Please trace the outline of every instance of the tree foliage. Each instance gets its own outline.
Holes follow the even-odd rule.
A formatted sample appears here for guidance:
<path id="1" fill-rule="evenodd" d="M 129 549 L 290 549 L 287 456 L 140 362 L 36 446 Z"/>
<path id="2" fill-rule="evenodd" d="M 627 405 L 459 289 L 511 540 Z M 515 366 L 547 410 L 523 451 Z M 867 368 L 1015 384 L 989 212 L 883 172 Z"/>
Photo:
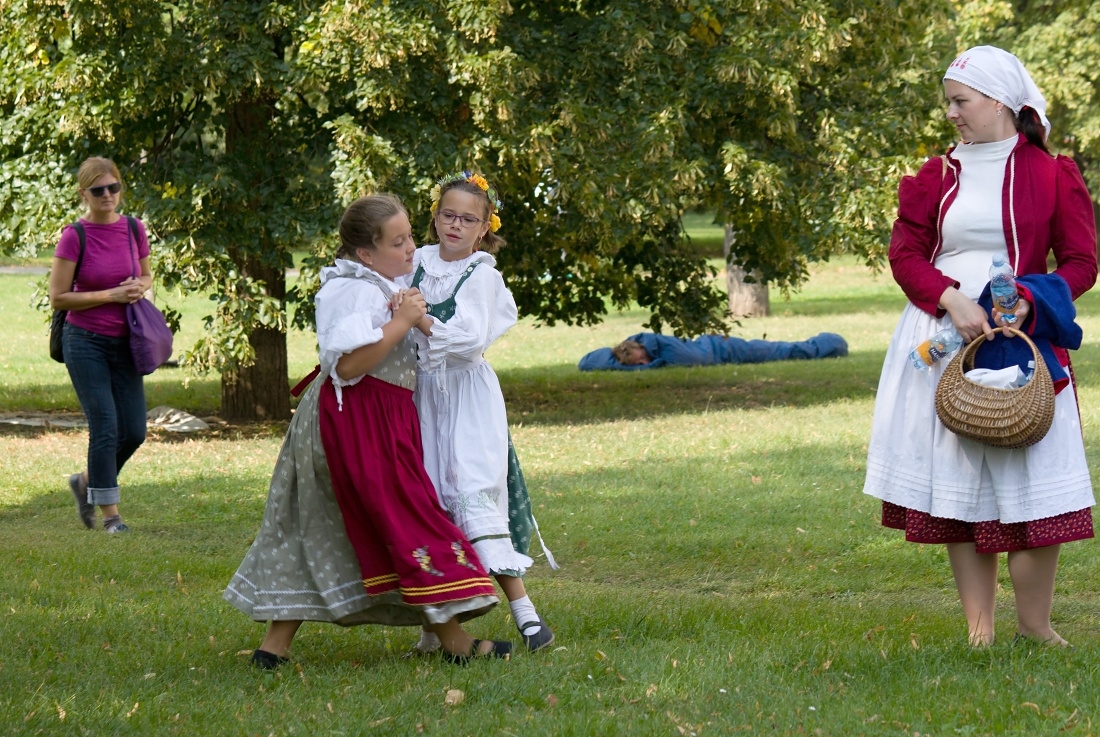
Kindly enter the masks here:
<path id="1" fill-rule="evenodd" d="M 340 205 L 370 190 L 391 190 L 404 198 L 418 228 L 427 226 L 428 192 L 437 177 L 464 168 L 481 169 L 504 196 L 501 267 L 523 313 L 549 323 L 592 324 L 614 308 L 636 301 L 651 311 L 650 327 L 690 335 L 724 328 L 724 301 L 705 262 L 684 238 L 680 218 L 686 211 L 706 207 L 734 229 L 736 264 L 783 289 L 798 287 L 810 262 L 847 250 L 881 263 L 900 175 L 951 141 L 942 113 L 939 75 L 966 32 L 996 32 L 1019 40 L 1078 156 L 1095 160 L 1098 142 L 1094 2 L 1039 3 L 1025 12 L 1004 3 L 719 0 L 405 0 L 104 2 L 100 0 L 0 0 L 0 249 L 30 252 L 52 248 L 60 225 L 76 216 L 72 172 L 85 155 L 107 154 L 126 166 L 129 210 L 145 218 L 155 236 L 155 271 L 166 284 L 213 294 L 206 333 L 186 356 L 195 368 L 221 370 L 229 385 L 222 398 L 262 382 L 248 366 L 273 364 L 291 307 L 300 323 L 310 321 L 311 294 L 287 291 L 283 275 L 293 250 L 313 249 L 306 276 L 331 257 Z"/>
<path id="2" fill-rule="evenodd" d="M 960 45 L 964 47 L 984 43 L 998 45 L 1015 53 L 1029 70 L 1048 102 L 1048 115 L 1052 123 L 1051 147 L 1076 159 L 1095 201 L 1100 202 L 1100 68 L 1096 61 L 1100 56 L 1100 3 L 1093 0 L 1079 0 L 1013 3 L 999 1 L 982 0 L 960 4 Z"/>

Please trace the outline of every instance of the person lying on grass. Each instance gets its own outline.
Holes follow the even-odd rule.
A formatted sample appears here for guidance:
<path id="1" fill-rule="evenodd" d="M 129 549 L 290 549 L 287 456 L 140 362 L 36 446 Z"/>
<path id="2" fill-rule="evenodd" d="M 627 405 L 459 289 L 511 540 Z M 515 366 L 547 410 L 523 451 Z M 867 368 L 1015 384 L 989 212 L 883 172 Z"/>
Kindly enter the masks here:
<path id="1" fill-rule="evenodd" d="M 639 333 L 628 338 L 614 348 L 600 348 L 585 355 L 577 366 L 582 371 L 605 370 L 635 370 L 673 366 L 692 366 L 722 364 L 755 363 L 784 360 L 842 357 L 848 354 L 847 342 L 840 336 L 832 333 L 821 333 L 804 341 L 795 342 L 752 340 L 716 335 L 706 335 L 690 340 L 650 333 Z"/>

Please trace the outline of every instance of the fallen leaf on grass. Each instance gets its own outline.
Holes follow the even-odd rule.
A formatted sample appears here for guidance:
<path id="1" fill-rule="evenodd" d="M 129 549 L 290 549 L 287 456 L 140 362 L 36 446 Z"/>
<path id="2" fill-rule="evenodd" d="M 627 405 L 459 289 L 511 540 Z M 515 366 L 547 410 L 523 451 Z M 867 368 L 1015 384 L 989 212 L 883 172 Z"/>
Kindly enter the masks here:
<path id="1" fill-rule="evenodd" d="M 334 708 L 332 703 L 329 701 L 326 705 L 327 710 L 331 713 L 334 713 Z"/>
<path id="2" fill-rule="evenodd" d="M 914 650 L 919 649 L 919 645 L 915 637 L 911 637 L 910 643 Z"/>
<path id="3" fill-rule="evenodd" d="M 130 718 L 138 710 L 139 706 L 139 702 L 135 702 L 135 703 L 132 709 L 126 713 L 126 718 Z"/>
<path id="4" fill-rule="evenodd" d="M 606 659 L 606 654 L 599 650 L 597 650 L 595 654 L 595 659 L 599 661 Z"/>
<path id="5" fill-rule="evenodd" d="M 446 692 L 444 703 L 448 706 L 455 706 L 461 704 L 464 700 L 464 692 L 457 689 L 451 689 Z"/>
<path id="6" fill-rule="evenodd" d="M 548 706 L 553 707 L 559 703 L 559 699 L 553 694 L 548 694 L 546 699 Z"/>
<path id="7" fill-rule="evenodd" d="M 1024 702 L 1019 706 L 1033 709 L 1037 714 L 1041 713 L 1040 709 L 1037 704 L 1030 702 Z"/>
<path id="8" fill-rule="evenodd" d="M 654 695 L 658 690 L 657 684 L 652 684 L 648 686 L 645 693 L 646 697 L 650 697 Z"/>
<path id="9" fill-rule="evenodd" d="M 751 482 L 754 484 L 760 484 L 761 482 L 761 477 L 757 476 L 751 476 Z"/>
<path id="10" fill-rule="evenodd" d="M 379 720 L 377 720 L 368 724 L 368 727 L 376 727 L 392 719 L 392 717 L 386 717 Z"/>
<path id="11" fill-rule="evenodd" d="M 64 708 L 58 703 L 56 706 L 58 714 L 59 720 L 64 721 L 66 717 L 66 712 Z"/>

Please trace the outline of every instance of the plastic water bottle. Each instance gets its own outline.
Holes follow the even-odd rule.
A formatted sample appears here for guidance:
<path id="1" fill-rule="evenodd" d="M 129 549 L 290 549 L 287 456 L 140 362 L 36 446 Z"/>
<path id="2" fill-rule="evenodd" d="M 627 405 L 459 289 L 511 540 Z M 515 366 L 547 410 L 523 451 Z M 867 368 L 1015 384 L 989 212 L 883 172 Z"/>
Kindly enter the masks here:
<path id="1" fill-rule="evenodd" d="M 909 355 L 910 360 L 915 368 L 925 371 L 942 358 L 957 350 L 962 344 L 962 339 L 953 326 L 949 326 L 914 348 Z"/>
<path id="2" fill-rule="evenodd" d="M 1023 387 L 1030 381 L 1034 374 L 1035 366 L 1034 360 L 1028 361 L 1028 370 L 1025 372 L 1021 372 L 1021 377 L 1017 383 L 1017 387 Z"/>
<path id="3" fill-rule="evenodd" d="M 992 257 L 992 265 L 989 272 L 991 294 L 994 310 L 1002 314 L 1005 323 L 1014 323 L 1017 319 L 1014 313 L 1017 307 L 1019 299 L 1013 269 L 1007 264 L 1004 256 L 997 255 Z"/>

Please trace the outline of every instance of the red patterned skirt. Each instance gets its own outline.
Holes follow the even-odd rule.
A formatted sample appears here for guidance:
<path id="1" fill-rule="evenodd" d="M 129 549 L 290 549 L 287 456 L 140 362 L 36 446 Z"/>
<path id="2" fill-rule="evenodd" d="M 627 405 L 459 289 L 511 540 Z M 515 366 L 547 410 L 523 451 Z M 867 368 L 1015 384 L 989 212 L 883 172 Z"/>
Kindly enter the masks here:
<path id="1" fill-rule="evenodd" d="M 905 531 L 906 540 L 910 542 L 939 544 L 950 543 L 973 542 L 977 553 L 997 553 L 1039 548 L 1094 537 L 1091 507 L 1033 521 L 1006 524 L 998 521 L 970 522 L 933 516 L 884 501 L 882 505 L 882 526 Z"/>
<path id="2" fill-rule="evenodd" d="M 335 493 L 352 546 L 359 561 L 367 593 L 374 596 L 397 590 L 407 605 L 430 606 L 495 594 L 494 587 L 471 545 L 439 505 L 436 493 L 423 464 L 420 426 L 411 391 L 367 375 L 359 383 L 342 388 L 343 408 L 339 408 L 331 381 L 326 381 L 320 391 L 319 410 L 321 436 Z"/>

